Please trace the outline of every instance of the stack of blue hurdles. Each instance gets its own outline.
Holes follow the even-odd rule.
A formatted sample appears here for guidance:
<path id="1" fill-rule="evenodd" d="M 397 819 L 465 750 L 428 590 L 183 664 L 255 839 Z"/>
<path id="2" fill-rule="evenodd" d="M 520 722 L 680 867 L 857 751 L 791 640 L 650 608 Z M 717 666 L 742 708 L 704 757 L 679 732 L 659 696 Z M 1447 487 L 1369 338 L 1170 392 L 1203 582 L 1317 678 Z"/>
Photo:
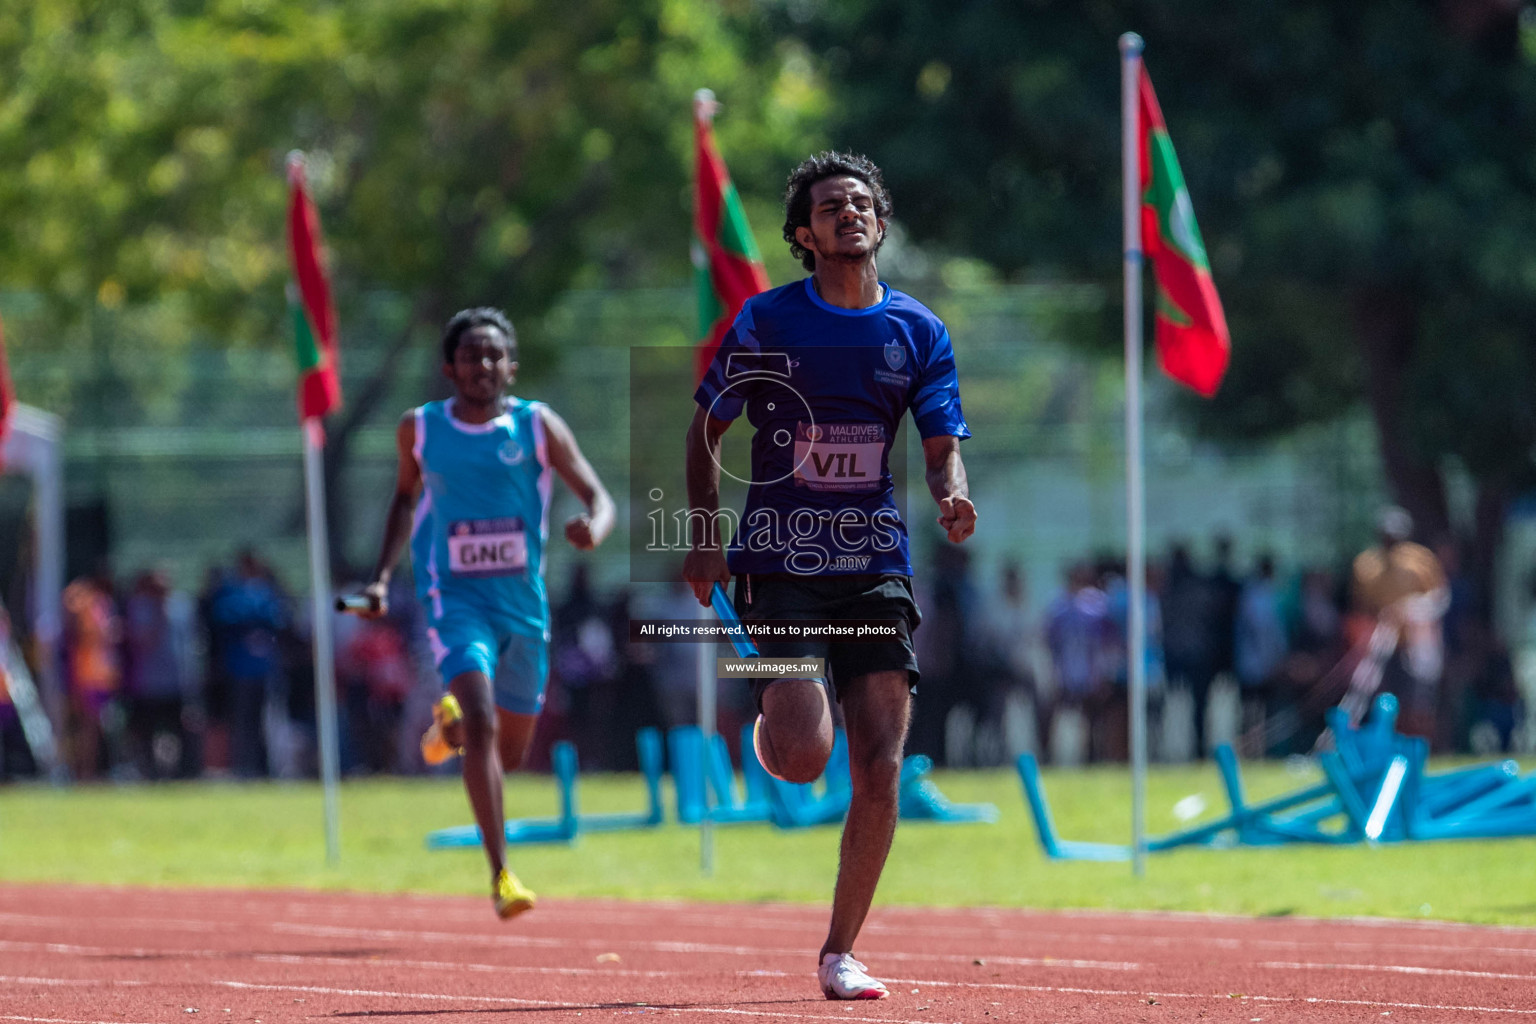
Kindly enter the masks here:
<path id="1" fill-rule="evenodd" d="M 1360 728 L 1351 727 L 1343 710 L 1331 709 L 1327 718 L 1335 749 L 1318 755 L 1323 781 L 1254 805 L 1245 800 L 1236 757 L 1228 745 L 1217 747 L 1215 754 L 1230 812 L 1215 820 L 1146 841 L 1151 853 L 1187 846 L 1227 847 L 1309 843 L 1336 844 L 1484 838 L 1536 835 L 1536 775 L 1521 776 L 1516 762 L 1508 760 L 1437 773 L 1426 772 L 1427 741 L 1395 733 L 1397 698 L 1386 694 L 1376 697 L 1373 716 Z M 1065 840 L 1057 836 L 1033 755 L 1024 754 L 1016 764 L 1044 853 L 1053 860 L 1129 860 L 1130 846 Z"/>
<path id="2" fill-rule="evenodd" d="M 749 724 L 741 731 L 742 777 L 739 787 L 724 737 L 713 734 L 706 763 L 703 732 L 696 726 L 680 726 L 667 731 L 666 750 L 673 774 L 676 820 L 683 824 L 699 824 L 707 816 L 712 823 L 770 822 L 786 830 L 842 822 L 852 793 L 846 736 L 838 730 L 827 768 L 818 784 L 792 784 L 770 776 L 754 755 Z M 578 812 L 577 785 L 579 766 L 574 746 L 558 741 L 551 749 L 552 768 L 559 794 L 559 814 L 552 818 L 509 819 L 505 824 L 508 843 L 570 843 L 580 834 L 659 827 L 665 820 L 662 790 L 663 746 L 659 730 L 647 727 L 636 734 L 637 754 L 646 789 L 646 809 L 630 813 L 584 814 Z M 928 776 L 933 766 L 927 756 L 917 755 L 905 759 L 900 782 L 900 814 L 903 819 L 957 823 L 997 821 L 998 809 L 992 804 L 956 804 L 949 801 Z M 427 836 L 428 848 L 441 849 L 480 845 L 480 832 L 475 825 L 436 830 Z M 706 788 L 710 796 L 706 812 Z"/>

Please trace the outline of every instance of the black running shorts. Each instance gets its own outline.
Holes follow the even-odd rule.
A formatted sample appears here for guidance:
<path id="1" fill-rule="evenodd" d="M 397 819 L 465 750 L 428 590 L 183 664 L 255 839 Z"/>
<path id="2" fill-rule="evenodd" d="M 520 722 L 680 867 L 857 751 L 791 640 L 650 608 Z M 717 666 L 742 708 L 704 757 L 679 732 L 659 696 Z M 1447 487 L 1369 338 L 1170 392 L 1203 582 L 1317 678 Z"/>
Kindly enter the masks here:
<path id="1" fill-rule="evenodd" d="M 838 689 L 859 676 L 879 672 L 907 669 L 914 694 L 920 674 L 911 636 L 921 619 L 909 576 L 894 574 L 856 574 L 811 576 L 777 573 L 739 576 L 735 580 L 734 605 L 742 621 L 815 620 L 895 620 L 900 634 L 892 639 L 854 641 L 819 638 L 758 642 L 760 653 L 766 658 L 824 657 L 834 697 L 842 699 Z M 760 713 L 762 693 L 775 679 L 761 678 L 752 680 L 754 698 Z"/>

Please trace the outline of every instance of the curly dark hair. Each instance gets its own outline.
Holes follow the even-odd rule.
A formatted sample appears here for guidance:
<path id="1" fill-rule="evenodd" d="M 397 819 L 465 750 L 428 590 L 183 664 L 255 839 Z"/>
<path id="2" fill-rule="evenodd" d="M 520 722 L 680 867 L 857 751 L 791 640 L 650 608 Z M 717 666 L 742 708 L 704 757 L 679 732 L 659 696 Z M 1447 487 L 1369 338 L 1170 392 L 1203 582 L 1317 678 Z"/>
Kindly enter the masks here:
<path id="1" fill-rule="evenodd" d="M 783 229 L 783 237 L 789 243 L 791 254 L 800 260 L 807 271 L 815 269 L 815 254 L 801 246 L 795 237 L 796 228 L 809 226 L 811 215 L 811 189 L 813 185 L 828 178 L 846 176 L 860 180 L 869 188 L 873 196 L 876 216 L 882 220 L 888 220 L 892 212 L 892 203 L 879 168 L 865 155 L 826 151 L 808 158 L 793 171 L 788 180 L 785 195 L 786 220 Z M 877 251 L 883 236 L 876 245 Z"/>
<path id="2" fill-rule="evenodd" d="M 483 326 L 495 327 L 507 337 L 510 359 L 515 362 L 519 356 L 516 333 L 508 317 L 502 310 L 492 307 L 476 307 L 459 311 L 446 324 L 442 338 L 442 345 L 445 363 L 452 363 L 462 334 L 473 328 Z"/>

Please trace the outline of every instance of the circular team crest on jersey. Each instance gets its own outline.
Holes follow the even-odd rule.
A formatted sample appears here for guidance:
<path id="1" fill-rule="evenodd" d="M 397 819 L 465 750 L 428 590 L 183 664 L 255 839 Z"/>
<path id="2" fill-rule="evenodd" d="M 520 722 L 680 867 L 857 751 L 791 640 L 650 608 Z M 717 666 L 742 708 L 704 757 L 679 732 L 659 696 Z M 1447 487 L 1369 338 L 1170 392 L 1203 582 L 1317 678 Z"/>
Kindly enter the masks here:
<path id="1" fill-rule="evenodd" d="M 904 366 L 907 356 L 905 348 L 893 339 L 884 346 L 884 356 L 886 364 L 891 371 L 898 371 Z"/>
<path id="2" fill-rule="evenodd" d="M 526 456 L 522 447 L 516 440 L 509 439 L 500 446 L 497 452 L 499 460 L 507 466 L 514 466 L 520 464 Z"/>
<path id="3" fill-rule="evenodd" d="M 806 438 L 813 443 L 818 442 L 822 439 L 823 435 L 822 427 L 814 423 L 806 427 Z"/>

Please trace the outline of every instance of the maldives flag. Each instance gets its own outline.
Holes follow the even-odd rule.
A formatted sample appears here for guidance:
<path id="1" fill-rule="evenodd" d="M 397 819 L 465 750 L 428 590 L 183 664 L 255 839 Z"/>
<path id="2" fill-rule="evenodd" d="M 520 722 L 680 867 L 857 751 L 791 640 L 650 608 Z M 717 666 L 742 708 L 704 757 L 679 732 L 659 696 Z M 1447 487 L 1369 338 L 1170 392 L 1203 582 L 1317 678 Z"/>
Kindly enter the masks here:
<path id="1" fill-rule="evenodd" d="M 294 324 L 295 348 L 299 372 L 298 402 L 301 419 L 322 417 L 339 407 L 341 400 L 337 353 L 337 320 L 328 284 L 320 259 L 321 240 L 318 215 L 306 191 L 302 158 L 295 153 L 288 160 L 288 176 L 291 193 L 288 220 L 289 247 L 296 287 L 289 289 L 289 302 Z"/>
<path id="2" fill-rule="evenodd" d="M 0 329 L 0 468 L 4 467 L 4 445 L 10 431 L 10 418 L 15 403 L 9 371 L 3 334 L 3 329 Z"/>
<path id="3" fill-rule="evenodd" d="M 1161 365 L 1168 375 L 1208 398 L 1215 394 L 1226 371 L 1230 354 L 1230 337 L 1223 310 L 1213 282 L 1206 253 L 1187 190 L 1152 84 L 1143 66 L 1139 83 L 1139 155 L 1143 248 L 1152 265 L 1158 290 L 1155 318 L 1155 338 Z"/>
<path id="4" fill-rule="evenodd" d="M 695 196 L 693 258 L 698 301 L 700 341 L 696 356 L 696 380 L 701 378 L 746 299 L 770 286 L 737 192 L 716 146 L 711 122 L 717 105 L 710 90 L 699 90 L 695 95 Z"/>

